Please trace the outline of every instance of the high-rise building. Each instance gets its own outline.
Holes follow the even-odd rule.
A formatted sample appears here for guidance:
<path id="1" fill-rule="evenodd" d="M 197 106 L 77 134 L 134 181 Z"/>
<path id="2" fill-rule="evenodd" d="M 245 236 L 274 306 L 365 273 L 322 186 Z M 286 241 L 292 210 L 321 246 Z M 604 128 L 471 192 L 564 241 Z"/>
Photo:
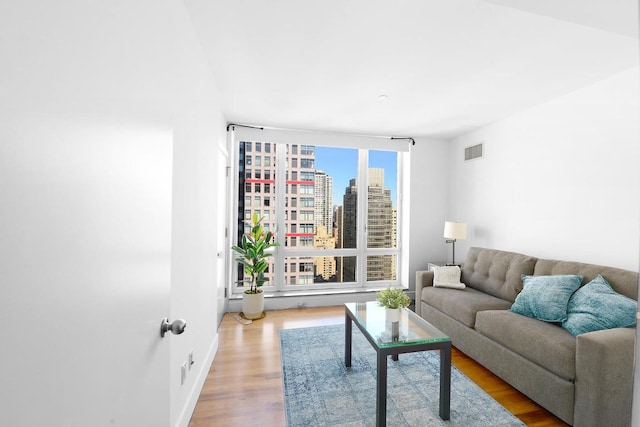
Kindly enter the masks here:
<path id="1" fill-rule="evenodd" d="M 285 246 L 293 248 L 304 248 L 313 249 L 315 229 L 315 146 L 289 144 L 287 154 L 287 173 L 286 182 L 287 186 L 286 209 L 286 223 Z M 285 258 L 285 283 L 290 285 L 307 284 L 314 284 L 314 269 L 312 257 Z"/>
<path id="2" fill-rule="evenodd" d="M 368 191 L 367 241 L 367 248 L 390 248 L 395 247 L 394 232 L 394 225 L 393 208 L 390 188 L 384 188 L 384 169 L 376 168 L 369 168 L 368 173 L 369 182 Z M 394 265 L 393 260 L 394 256 L 388 255 L 367 256 L 367 280 L 371 281 L 380 280 L 390 280 L 395 278 L 393 267 Z"/>
<path id="3" fill-rule="evenodd" d="M 396 221 L 390 188 L 384 188 L 384 169 L 378 168 L 368 168 L 367 206 L 367 248 L 393 248 L 396 244 Z M 357 215 L 357 184 L 356 179 L 352 179 L 349 186 L 345 190 L 345 194 L 343 198 L 343 241 L 344 247 L 351 248 L 356 247 Z M 371 281 L 380 280 L 395 280 L 395 255 L 376 255 L 367 257 L 367 280 Z M 344 278 L 355 277 L 355 259 L 345 258 L 338 274 Z"/>
<path id="4" fill-rule="evenodd" d="M 275 204 L 275 155 L 276 145 L 266 142 L 242 142 L 240 146 L 239 159 L 239 172 L 240 194 L 238 218 L 238 241 L 243 232 L 248 232 L 247 222 L 255 210 L 262 218 L 265 231 L 276 231 Z M 287 160 L 285 210 L 286 226 L 284 246 L 313 249 L 314 245 L 315 211 L 315 146 L 288 144 L 287 149 Z M 285 265 L 285 284 L 308 284 L 314 282 L 314 273 L 313 258 L 309 257 L 286 258 Z M 269 284 L 273 284 L 273 271 L 268 271 Z M 239 265 L 238 276 L 243 277 L 242 269 Z"/>
<path id="5" fill-rule="evenodd" d="M 344 210 L 342 205 L 334 206 L 333 213 L 333 219 L 334 229 L 333 233 L 336 240 L 336 248 L 343 248 L 343 212 Z"/>
<path id="6" fill-rule="evenodd" d="M 332 256 L 316 256 L 314 259 L 315 274 L 318 281 L 335 281 L 336 271 L 336 259 Z M 327 228 L 323 225 L 318 225 L 316 233 L 314 237 L 314 247 L 317 249 L 333 249 L 336 247 L 335 237 L 331 234 L 328 233 Z"/>
<path id="7" fill-rule="evenodd" d="M 316 233 L 319 226 L 324 226 L 327 231 L 332 231 L 333 227 L 333 178 L 321 170 L 315 170 L 315 205 L 314 218 L 316 230 Z"/>
<path id="8" fill-rule="evenodd" d="M 357 183 L 356 179 L 351 179 L 343 197 L 342 223 L 340 230 L 342 234 L 340 240 L 342 244 L 342 248 L 356 248 L 357 240 Z M 339 260 L 338 277 L 338 281 L 343 282 L 354 282 L 356 278 L 356 259 L 353 257 L 343 257 Z"/>

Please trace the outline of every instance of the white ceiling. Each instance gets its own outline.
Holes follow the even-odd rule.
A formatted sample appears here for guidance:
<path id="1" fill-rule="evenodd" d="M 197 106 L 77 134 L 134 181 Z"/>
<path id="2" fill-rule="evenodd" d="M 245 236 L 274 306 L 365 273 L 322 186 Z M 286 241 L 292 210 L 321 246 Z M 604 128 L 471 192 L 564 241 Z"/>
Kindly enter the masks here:
<path id="1" fill-rule="evenodd" d="M 183 0 L 189 11 L 221 92 L 222 108 L 228 122 L 297 129 L 380 135 L 451 138 L 638 65 L 638 5 L 636 0 L 328 0 L 318 1 L 288 0 Z M 389 97 L 383 101 L 377 99 L 382 93 Z"/>

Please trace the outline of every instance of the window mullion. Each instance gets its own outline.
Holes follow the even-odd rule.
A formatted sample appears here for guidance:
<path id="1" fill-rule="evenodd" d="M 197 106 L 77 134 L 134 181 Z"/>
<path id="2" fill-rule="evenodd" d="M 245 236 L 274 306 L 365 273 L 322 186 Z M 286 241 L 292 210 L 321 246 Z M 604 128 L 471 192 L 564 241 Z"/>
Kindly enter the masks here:
<path id="1" fill-rule="evenodd" d="M 367 234 L 366 230 L 367 222 L 368 201 L 367 186 L 368 149 L 359 149 L 358 162 L 357 195 L 358 193 L 357 204 L 357 246 L 358 252 L 356 265 L 357 267 L 356 284 L 361 287 L 365 286 L 367 278 L 366 270 L 367 260 L 366 256 L 367 240 Z"/>
<path id="2" fill-rule="evenodd" d="M 275 252 L 274 257 L 274 283 L 276 290 L 282 290 L 285 284 L 285 277 L 284 270 L 285 258 L 286 222 L 285 218 L 286 206 L 285 200 L 286 196 L 286 144 L 274 144 L 276 157 L 275 180 L 275 196 L 276 240 L 280 245 Z"/>
<path id="3" fill-rule="evenodd" d="M 234 172 L 230 180 L 231 189 L 230 191 L 234 196 L 233 205 L 228 219 L 227 232 L 229 239 L 234 244 L 238 244 L 235 237 L 238 235 L 238 223 L 237 219 L 239 204 L 239 179 L 237 169 L 233 168 Z M 238 167 L 239 157 L 239 142 L 235 137 L 235 127 L 232 127 L 232 131 L 228 135 L 229 146 L 231 147 L 229 158 L 230 164 Z M 231 285 L 231 292 L 238 292 L 238 276 L 237 265 L 235 260 L 236 256 L 235 252 L 229 250 L 230 255 L 228 258 L 227 269 L 229 267 L 232 286 Z"/>
<path id="4" fill-rule="evenodd" d="M 403 173 L 401 172 L 405 170 L 404 161 L 406 157 L 399 152 L 398 159 L 398 166 L 396 179 L 399 190 L 397 194 L 396 228 L 396 240 L 395 244 L 397 251 L 396 260 L 396 279 L 400 279 L 403 278 L 402 272 L 402 266 L 404 262 L 403 257 L 402 245 L 403 241 L 403 232 L 404 232 L 402 219 L 404 214 L 404 210 L 405 202 L 402 189 L 404 184 Z"/>

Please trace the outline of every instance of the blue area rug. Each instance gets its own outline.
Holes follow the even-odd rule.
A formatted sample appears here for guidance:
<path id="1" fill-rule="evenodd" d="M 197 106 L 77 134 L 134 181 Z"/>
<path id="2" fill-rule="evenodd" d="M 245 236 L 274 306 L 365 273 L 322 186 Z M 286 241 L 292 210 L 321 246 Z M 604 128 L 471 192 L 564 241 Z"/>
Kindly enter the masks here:
<path id="1" fill-rule="evenodd" d="M 285 407 L 288 426 L 375 426 L 376 378 L 376 352 L 357 328 L 353 327 L 352 368 L 344 368 L 344 324 L 318 327 L 280 330 L 280 334 L 283 374 Z M 439 354 L 436 350 L 417 353 L 401 354 L 398 363 L 388 359 L 387 426 L 458 426 L 462 427 L 525 426 L 520 421 L 453 366 L 451 380 L 451 419 L 445 422 L 439 418 Z"/>

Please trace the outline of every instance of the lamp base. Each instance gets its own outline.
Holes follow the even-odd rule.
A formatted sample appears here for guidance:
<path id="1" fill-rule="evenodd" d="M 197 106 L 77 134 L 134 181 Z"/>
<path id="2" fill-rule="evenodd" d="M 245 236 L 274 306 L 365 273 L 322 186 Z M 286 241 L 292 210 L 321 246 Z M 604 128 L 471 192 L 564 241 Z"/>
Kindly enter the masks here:
<path id="1" fill-rule="evenodd" d="M 455 262 L 455 247 L 456 239 L 448 239 L 444 241 L 448 244 L 449 243 L 453 244 L 452 245 L 452 263 L 447 263 L 448 267 L 450 265 L 456 265 Z"/>

